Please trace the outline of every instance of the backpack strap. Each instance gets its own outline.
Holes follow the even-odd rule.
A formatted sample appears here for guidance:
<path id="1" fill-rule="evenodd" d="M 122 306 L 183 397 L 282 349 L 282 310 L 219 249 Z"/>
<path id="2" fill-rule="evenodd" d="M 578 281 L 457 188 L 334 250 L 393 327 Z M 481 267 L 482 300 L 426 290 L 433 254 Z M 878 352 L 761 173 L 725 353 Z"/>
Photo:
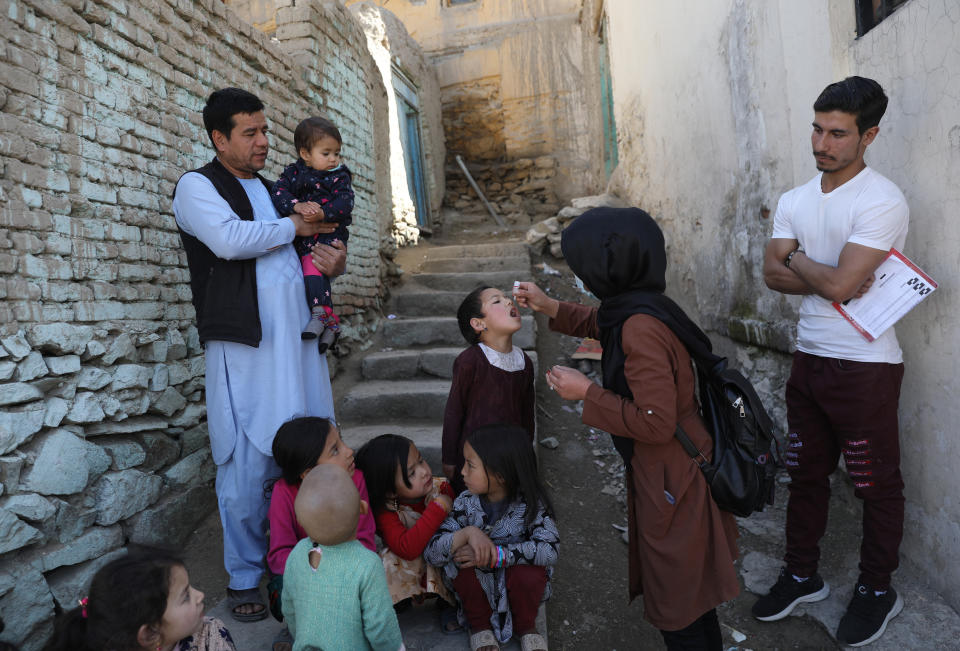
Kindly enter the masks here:
<path id="1" fill-rule="evenodd" d="M 709 462 L 699 449 L 694 445 L 689 437 L 683 429 L 678 423 L 676 427 L 675 434 L 676 438 L 687 453 L 702 471 L 706 472 L 709 467 Z"/>

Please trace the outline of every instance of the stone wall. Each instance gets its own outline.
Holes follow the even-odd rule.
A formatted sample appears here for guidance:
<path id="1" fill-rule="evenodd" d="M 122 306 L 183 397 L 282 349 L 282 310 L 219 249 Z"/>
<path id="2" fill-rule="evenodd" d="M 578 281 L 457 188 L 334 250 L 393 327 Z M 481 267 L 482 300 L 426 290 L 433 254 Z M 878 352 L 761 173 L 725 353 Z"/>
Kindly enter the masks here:
<path id="1" fill-rule="evenodd" d="M 419 230 L 415 204 L 410 193 L 398 112 L 398 102 L 393 88 L 397 69 L 414 85 L 418 103 L 422 170 L 429 212 L 423 221 L 429 226 L 437 223 L 444 195 L 444 131 L 441 120 L 441 96 L 435 70 L 420 47 L 409 35 L 403 25 L 395 15 L 371 2 L 361 2 L 350 6 L 351 11 L 362 27 L 367 38 L 367 47 L 376 62 L 385 88 L 391 89 L 387 96 L 389 135 L 389 180 L 391 211 L 386 213 L 387 221 L 384 237 L 385 254 L 391 254 L 399 246 L 418 242 Z"/>
<path id="2" fill-rule="evenodd" d="M 528 224 L 531 218 L 541 219 L 545 216 L 556 214 L 560 207 L 555 191 L 555 178 L 557 171 L 557 160 L 551 156 L 542 156 L 535 159 L 523 158 L 508 162 L 470 163 L 467 167 L 482 192 L 498 214 L 521 226 Z M 458 165 L 448 165 L 446 204 L 460 213 L 468 215 L 482 215 L 482 219 L 488 219 L 486 209 Z"/>
<path id="3" fill-rule="evenodd" d="M 942 0 L 911 0 L 863 37 L 856 38 L 854 2 L 731 0 L 704 4 L 696 14 L 670 3 L 640 5 L 630 0 L 607 0 L 604 5 L 608 19 L 620 161 L 610 186 L 614 192 L 649 211 L 664 227 L 670 258 L 668 292 L 709 328 L 722 348 L 751 376 L 779 424 L 785 428 L 783 391 L 794 341 L 799 299 L 767 290 L 762 280 L 762 261 L 779 195 L 817 174 L 810 150 L 812 104 L 825 85 L 854 73 L 876 78 L 891 98 L 877 138 L 865 153 L 867 162 L 902 188 L 912 211 L 905 252 L 938 280 L 954 278 L 960 271 L 958 255 L 960 196 L 960 122 L 952 89 L 960 86 L 960 5 Z M 954 607 L 960 607 L 960 512 L 960 477 L 945 460 L 960 455 L 954 424 L 960 419 L 957 392 L 958 293 L 948 283 L 896 325 L 907 368 L 899 407 L 907 523 L 901 554 L 926 571 L 930 581 Z"/>
<path id="4" fill-rule="evenodd" d="M 241 20 L 219 0 L 7 0 L 0 18 L 0 479 L 0 615 L 8 625 L 3 638 L 36 650 L 46 639 L 55 605 L 72 608 L 93 572 L 130 542 L 181 543 L 197 522 L 215 507 L 203 401 L 204 365 L 194 323 L 186 265 L 170 206 L 170 195 L 180 174 L 212 158 L 199 112 L 212 89 L 232 85 L 248 88 L 265 100 L 273 148 L 264 174 L 274 178 L 293 156 L 292 129 L 307 114 L 326 113 L 340 126 L 357 193 L 347 274 L 336 282 L 337 302 L 357 333 L 377 302 L 380 286 L 379 178 L 385 168 L 370 128 L 386 114 L 385 94 L 361 31 L 349 12 L 337 3 L 303 2 L 277 12 L 277 44 Z"/>

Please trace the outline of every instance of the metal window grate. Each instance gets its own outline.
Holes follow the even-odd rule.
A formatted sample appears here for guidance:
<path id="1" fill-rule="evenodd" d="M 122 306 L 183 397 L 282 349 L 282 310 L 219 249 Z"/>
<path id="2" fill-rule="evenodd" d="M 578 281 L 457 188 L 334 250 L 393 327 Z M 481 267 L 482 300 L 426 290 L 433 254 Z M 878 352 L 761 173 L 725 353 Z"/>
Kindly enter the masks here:
<path id="1" fill-rule="evenodd" d="M 859 38 L 865 34 L 887 17 L 908 0 L 855 0 L 855 7 L 857 23 L 857 33 Z"/>

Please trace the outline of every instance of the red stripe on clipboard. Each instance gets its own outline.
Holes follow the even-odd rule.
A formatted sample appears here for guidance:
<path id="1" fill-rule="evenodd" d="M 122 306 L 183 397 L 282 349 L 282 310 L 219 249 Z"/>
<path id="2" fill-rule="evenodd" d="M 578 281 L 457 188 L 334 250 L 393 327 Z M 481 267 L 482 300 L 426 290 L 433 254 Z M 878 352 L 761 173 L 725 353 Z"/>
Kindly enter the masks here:
<path id="1" fill-rule="evenodd" d="M 842 305 L 834 301 L 833 305 L 850 324 L 863 336 L 870 342 L 872 342 L 876 339 L 859 324 L 844 310 Z"/>

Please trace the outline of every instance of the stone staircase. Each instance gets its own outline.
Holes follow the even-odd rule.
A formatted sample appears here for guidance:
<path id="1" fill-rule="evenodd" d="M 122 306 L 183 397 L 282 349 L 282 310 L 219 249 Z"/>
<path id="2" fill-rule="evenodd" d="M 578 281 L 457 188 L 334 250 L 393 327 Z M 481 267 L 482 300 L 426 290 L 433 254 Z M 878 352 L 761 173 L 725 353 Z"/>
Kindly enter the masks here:
<path id="1" fill-rule="evenodd" d="M 359 381 L 337 399 L 337 415 L 348 443 L 356 448 L 380 433 L 397 433 L 413 440 L 435 473 L 439 474 L 442 420 L 455 358 L 467 345 L 457 326 L 455 313 L 464 296 L 478 285 L 485 284 L 509 291 L 514 281 L 530 277 L 530 260 L 526 245 L 516 242 L 421 247 L 424 256 L 417 268 L 406 269 L 403 284 L 395 291 L 384 311 L 397 317 L 385 321 L 378 339 L 361 361 Z M 514 337 L 514 344 L 524 348 L 535 362 L 535 323 L 532 316 L 525 315 L 522 328 Z"/>
<path id="2" fill-rule="evenodd" d="M 337 416 L 347 443 L 356 449 L 379 434 L 392 432 L 412 439 L 435 474 L 441 474 L 441 438 L 443 413 L 450 386 L 454 360 L 467 345 L 457 326 L 455 313 L 464 296 L 480 284 L 491 285 L 509 293 L 514 281 L 529 278 L 531 273 L 529 253 L 523 241 L 464 245 L 417 247 L 417 265 L 405 265 L 404 283 L 395 290 L 384 312 L 396 317 L 384 321 L 381 333 L 361 361 L 358 381 L 336 399 Z M 470 648 L 467 634 L 443 635 L 433 606 L 429 604 L 412 608 L 398 617 L 408 651 L 435 651 Z M 523 317 L 523 327 L 513 338 L 514 344 L 524 348 L 536 365 L 534 318 L 528 315 Z M 545 610 L 541 606 L 537 628 L 546 636 Z M 519 644 L 514 640 L 503 649 L 519 649 Z"/>

